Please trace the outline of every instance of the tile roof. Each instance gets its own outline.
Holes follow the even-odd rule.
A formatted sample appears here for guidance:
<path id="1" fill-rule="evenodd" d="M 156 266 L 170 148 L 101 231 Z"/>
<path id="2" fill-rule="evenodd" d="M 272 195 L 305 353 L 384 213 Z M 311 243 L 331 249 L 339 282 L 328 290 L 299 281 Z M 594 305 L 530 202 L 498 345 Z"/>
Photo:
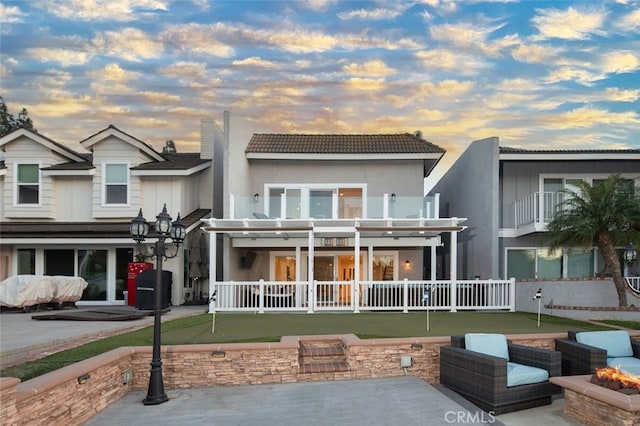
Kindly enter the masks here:
<path id="1" fill-rule="evenodd" d="M 402 134 L 254 134 L 251 139 L 245 151 L 247 153 L 293 153 L 316 154 L 381 154 L 440 153 L 445 153 L 444 149 L 413 134 L 406 133 Z"/>
<path id="2" fill-rule="evenodd" d="M 501 154 L 576 154 L 587 154 L 610 153 L 622 154 L 623 153 L 640 153 L 640 149 L 595 149 L 591 150 L 587 149 L 578 149 L 574 150 L 566 149 L 556 149 L 558 150 L 548 149 L 537 150 L 500 146 L 499 150 Z"/>
<path id="3" fill-rule="evenodd" d="M 161 154 L 168 161 L 154 161 L 141 164 L 130 169 L 132 170 L 187 170 L 193 167 L 210 162 L 211 160 L 200 158 L 200 153 L 174 153 L 170 154 Z"/>

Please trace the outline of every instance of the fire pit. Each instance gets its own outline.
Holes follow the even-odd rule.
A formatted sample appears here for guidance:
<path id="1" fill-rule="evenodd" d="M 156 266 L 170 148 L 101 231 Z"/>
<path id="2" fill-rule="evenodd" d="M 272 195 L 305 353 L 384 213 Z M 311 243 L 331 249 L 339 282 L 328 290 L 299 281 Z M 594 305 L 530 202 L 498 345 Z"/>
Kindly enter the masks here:
<path id="1" fill-rule="evenodd" d="M 591 375 L 551 377 L 550 381 L 564 389 L 565 406 L 564 414 L 584 424 L 608 426 L 621 426 L 640 425 L 640 394 L 636 387 L 640 382 L 640 378 L 623 373 L 616 369 L 598 369 L 596 374 Z"/>
<path id="2" fill-rule="evenodd" d="M 602 368 L 596 368 L 596 373 L 591 376 L 591 383 L 629 395 L 640 394 L 640 376 L 635 376 L 624 372 L 617 368 L 611 367 L 606 367 Z"/>

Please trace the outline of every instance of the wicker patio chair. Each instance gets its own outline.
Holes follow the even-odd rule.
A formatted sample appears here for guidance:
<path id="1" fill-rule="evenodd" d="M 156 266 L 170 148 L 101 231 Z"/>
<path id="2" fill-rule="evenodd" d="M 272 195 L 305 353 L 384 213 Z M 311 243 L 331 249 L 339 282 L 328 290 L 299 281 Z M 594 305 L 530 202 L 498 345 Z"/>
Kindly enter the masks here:
<path id="1" fill-rule="evenodd" d="M 561 389 L 547 380 L 543 382 L 508 386 L 508 364 L 515 363 L 526 366 L 536 367 L 547 371 L 549 377 L 561 375 L 561 356 L 560 352 L 507 343 L 509 359 L 469 350 L 465 348 L 465 336 L 451 336 L 451 345 L 440 347 L 440 382 L 467 399 L 483 410 L 497 415 L 539 406 L 551 404 L 552 395 L 561 393 Z"/>
<path id="2" fill-rule="evenodd" d="M 567 339 L 555 339 L 555 350 L 562 352 L 562 375 L 585 375 L 594 373 L 596 368 L 601 368 L 609 365 L 613 367 L 619 366 L 622 357 L 620 357 L 621 353 L 611 353 L 609 357 L 607 346 L 603 343 L 598 345 L 599 347 L 577 341 L 577 334 L 585 332 L 569 331 Z M 607 335 L 617 335 L 622 338 L 628 338 L 631 349 L 623 353 L 632 358 L 638 359 L 638 361 L 628 360 L 635 364 L 640 363 L 640 342 L 634 341 L 629 337 L 626 337 L 621 333 L 628 334 L 627 332 L 618 330 L 607 331 L 587 332 L 594 336 L 600 335 L 597 333 L 607 333 Z"/>

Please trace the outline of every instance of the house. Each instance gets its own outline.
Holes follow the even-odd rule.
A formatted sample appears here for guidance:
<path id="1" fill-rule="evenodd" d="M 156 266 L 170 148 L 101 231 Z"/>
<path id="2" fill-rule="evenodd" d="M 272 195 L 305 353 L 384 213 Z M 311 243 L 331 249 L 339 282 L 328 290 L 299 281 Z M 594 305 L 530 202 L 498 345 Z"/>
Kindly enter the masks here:
<path id="1" fill-rule="evenodd" d="M 529 300 L 542 283 L 582 281 L 582 287 L 564 301 L 558 294 L 553 302 L 575 305 L 594 303 L 583 299 L 586 295 L 587 282 L 601 274 L 603 262 L 596 247 L 587 251 L 575 250 L 557 250 L 551 254 L 545 242 L 547 225 L 561 201 L 561 190 L 573 187 L 579 179 L 593 184 L 613 174 L 618 174 L 640 186 L 640 149 L 552 150 L 532 150 L 501 147 L 497 136 L 472 142 L 466 150 L 432 189 L 442 194 L 440 201 L 441 214 L 467 217 L 467 228 L 459 234 L 457 256 L 458 276 L 468 278 L 517 278 L 517 288 L 524 289 L 527 283 L 531 284 L 527 291 L 521 291 L 523 300 Z M 600 303 L 617 306 L 615 293 L 606 295 L 596 292 L 602 298 L 611 297 Z M 621 258 L 625 247 L 620 247 Z"/>
<path id="2" fill-rule="evenodd" d="M 199 241 L 201 220 L 211 214 L 212 187 L 211 150 L 207 153 L 159 153 L 148 144 L 111 125 L 77 143 L 83 151 L 78 151 L 38 133 L 20 128 L 0 138 L 2 157 L 0 171 L 0 280 L 16 275 L 60 275 L 83 276 L 89 284 L 78 304 L 125 304 L 123 292 L 127 290 L 127 267 L 139 250 L 149 254 L 155 239 L 152 224 L 150 235 L 141 247 L 137 247 L 129 232 L 131 221 L 141 211 L 151 221 L 165 207 L 174 220 L 179 215 L 187 231 L 187 236 L 176 257 L 165 262 L 164 269 L 172 272 L 172 303 L 182 303 L 193 283 L 185 253 Z"/>
<path id="3" fill-rule="evenodd" d="M 211 120 L 202 122 L 203 141 L 214 140 L 214 215 L 203 222 L 211 240 L 209 294 L 217 296 L 210 306 L 211 310 L 265 311 L 271 308 L 309 311 L 377 309 L 425 309 L 427 303 L 424 291 L 439 275 L 436 253 L 442 242 L 442 235 L 452 242 L 463 229 L 464 218 L 439 216 L 438 196 L 424 196 L 424 179 L 443 156 L 443 149 L 415 134 L 267 134 L 256 132 L 246 120 L 225 111 L 222 129 Z M 441 283 L 440 294 L 447 297 L 438 307 L 455 309 L 455 299 L 448 296 L 451 282 L 455 283 L 455 266 L 449 281 Z"/>

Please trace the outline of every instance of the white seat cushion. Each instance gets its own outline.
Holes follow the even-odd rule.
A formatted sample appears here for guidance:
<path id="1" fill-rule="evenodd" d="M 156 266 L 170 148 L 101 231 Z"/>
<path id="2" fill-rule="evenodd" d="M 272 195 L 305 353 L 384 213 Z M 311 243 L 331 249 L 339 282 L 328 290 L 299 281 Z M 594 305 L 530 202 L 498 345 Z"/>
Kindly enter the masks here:
<path id="1" fill-rule="evenodd" d="M 615 357 L 613 358 L 607 358 L 607 365 L 611 367 L 616 367 L 625 372 L 629 374 L 636 375 L 640 376 L 640 359 L 633 357 Z"/>
<path id="2" fill-rule="evenodd" d="M 576 333 L 576 341 L 580 343 L 606 350 L 607 352 L 607 357 L 633 357 L 633 351 L 629 335 L 625 330 L 612 330 L 610 331 L 604 331 L 582 332 Z"/>
<path id="3" fill-rule="evenodd" d="M 465 348 L 469 350 L 506 359 L 509 360 L 509 355 L 507 341 L 505 336 L 501 334 L 481 333 L 467 333 L 465 336 Z"/>
<path id="4" fill-rule="evenodd" d="M 549 372 L 540 368 L 509 362 L 507 364 L 507 387 L 544 382 L 549 379 Z"/>

